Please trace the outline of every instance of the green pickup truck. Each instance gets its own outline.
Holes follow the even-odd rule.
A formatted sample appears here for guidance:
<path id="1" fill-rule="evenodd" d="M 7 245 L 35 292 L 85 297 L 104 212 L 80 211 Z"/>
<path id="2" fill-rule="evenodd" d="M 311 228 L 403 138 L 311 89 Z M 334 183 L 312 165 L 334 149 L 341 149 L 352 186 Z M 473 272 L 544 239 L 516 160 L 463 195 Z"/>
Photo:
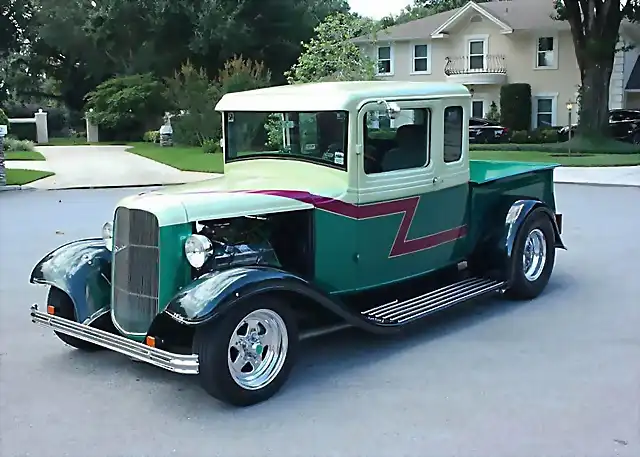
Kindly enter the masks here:
<path id="1" fill-rule="evenodd" d="M 468 127 L 471 100 L 469 90 L 458 84 L 405 82 L 330 82 L 274 87 L 225 95 L 217 105 L 223 121 L 224 175 L 210 180 L 131 195 L 116 204 L 113 220 L 104 225 L 101 237 L 70 242 L 47 254 L 34 268 L 29 281 L 49 286 L 46 310 L 31 306 L 32 322 L 51 328 L 62 341 L 85 351 L 106 348 L 174 372 L 198 375 L 204 390 L 221 401 L 240 407 L 265 401 L 280 389 L 293 369 L 302 339 L 352 326 L 376 334 L 393 333 L 440 310 L 473 299 L 503 294 L 519 299 L 533 299 L 545 289 L 553 269 L 556 248 L 565 248 L 561 239 L 561 217 L 555 207 L 553 169 L 557 165 L 469 160 Z"/>

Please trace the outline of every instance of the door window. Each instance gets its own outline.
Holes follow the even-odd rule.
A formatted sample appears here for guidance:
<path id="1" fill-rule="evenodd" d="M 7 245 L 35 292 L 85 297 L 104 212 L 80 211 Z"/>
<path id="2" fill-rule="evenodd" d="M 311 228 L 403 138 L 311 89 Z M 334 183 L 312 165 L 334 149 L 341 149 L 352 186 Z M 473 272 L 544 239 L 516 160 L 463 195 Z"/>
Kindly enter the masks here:
<path id="1" fill-rule="evenodd" d="M 474 100 L 472 103 L 472 116 L 478 118 L 483 118 L 484 116 L 484 102 L 481 100 Z"/>
<path id="2" fill-rule="evenodd" d="M 460 106 L 449 106 L 444 111 L 444 146 L 443 150 L 445 163 L 450 163 L 458 161 L 462 158 L 463 130 L 463 108 Z"/>

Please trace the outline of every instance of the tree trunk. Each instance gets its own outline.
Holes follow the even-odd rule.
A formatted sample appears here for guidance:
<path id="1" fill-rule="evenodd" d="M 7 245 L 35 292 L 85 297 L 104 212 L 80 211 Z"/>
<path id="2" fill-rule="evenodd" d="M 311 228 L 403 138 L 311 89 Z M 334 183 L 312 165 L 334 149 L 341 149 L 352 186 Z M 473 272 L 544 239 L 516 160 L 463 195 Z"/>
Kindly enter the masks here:
<path id="1" fill-rule="evenodd" d="M 578 134 L 589 137 L 601 137 L 610 135 L 608 117 L 609 92 L 609 87 L 612 70 L 612 66 L 599 62 L 584 62 L 586 64 L 582 70 L 582 82 L 580 100 L 580 120 L 578 128 Z"/>

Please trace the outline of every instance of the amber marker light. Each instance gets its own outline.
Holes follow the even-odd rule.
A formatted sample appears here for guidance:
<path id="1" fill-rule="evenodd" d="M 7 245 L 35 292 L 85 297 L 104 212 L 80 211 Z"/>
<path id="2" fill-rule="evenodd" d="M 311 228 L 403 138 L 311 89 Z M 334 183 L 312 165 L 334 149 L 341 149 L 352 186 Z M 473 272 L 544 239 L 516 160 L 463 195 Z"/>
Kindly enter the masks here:
<path id="1" fill-rule="evenodd" d="M 151 336 L 147 336 L 146 339 L 146 344 L 147 346 L 155 348 L 156 346 L 156 342 L 155 338 Z"/>
<path id="2" fill-rule="evenodd" d="M 52 305 L 48 305 L 47 308 L 47 313 L 51 315 L 54 315 L 55 313 L 55 307 Z"/>

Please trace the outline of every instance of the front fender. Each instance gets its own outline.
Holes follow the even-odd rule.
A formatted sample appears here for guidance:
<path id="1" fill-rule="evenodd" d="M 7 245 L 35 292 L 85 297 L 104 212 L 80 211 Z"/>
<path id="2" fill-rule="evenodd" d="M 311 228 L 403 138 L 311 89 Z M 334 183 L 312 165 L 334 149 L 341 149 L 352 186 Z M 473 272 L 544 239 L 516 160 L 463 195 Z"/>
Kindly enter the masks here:
<path id="1" fill-rule="evenodd" d="M 308 281 L 288 272 L 267 266 L 240 267 L 207 273 L 179 292 L 170 302 L 165 311 L 171 318 L 187 326 L 201 325 L 219 317 L 227 310 L 241 301 L 259 293 L 285 291 L 303 296 L 319 306 L 323 306 L 352 325 L 376 333 L 389 333 L 395 330 L 381 327 L 366 321 L 351 311 L 337 299 L 330 297 L 317 289 Z"/>
<path id="2" fill-rule="evenodd" d="M 59 247 L 40 260 L 33 269 L 30 278 L 30 283 L 48 285 L 59 289 L 68 294 L 74 305 L 78 322 L 88 324 L 92 322 L 110 309 L 110 283 L 111 253 L 105 246 L 102 238 L 94 238 L 73 241 Z"/>

